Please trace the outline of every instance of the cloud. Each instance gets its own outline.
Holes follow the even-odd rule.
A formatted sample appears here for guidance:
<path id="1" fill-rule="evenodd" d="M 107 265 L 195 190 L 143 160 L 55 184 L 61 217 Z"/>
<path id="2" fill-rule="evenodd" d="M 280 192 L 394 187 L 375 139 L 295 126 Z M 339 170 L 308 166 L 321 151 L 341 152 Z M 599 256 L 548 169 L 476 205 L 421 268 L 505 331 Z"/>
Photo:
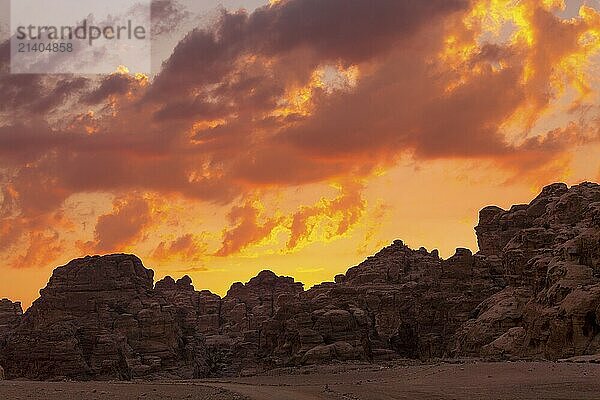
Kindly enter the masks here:
<path id="1" fill-rule="evenodd" d="M 101 81 L 100 85 L 92 90 L 83 97 L 83 101 L 88 104 L 97 104 L 105 101 L 112 96 L 123 96 L 136 88 L 137 82 L 135 78 L 125 73 L 119 73 L 117 74 L 113 74 L 108 76 Z"/>
<path id="2" fill-rule="evenodd" d="M 267 238 L 279 224 L 281 219 L 277 217 L 265 217 L 264 221 L 260 221 L 264 209 L 258 200 L 247 200 L 240 206 L 234 206 L 228 215 L 228 218 L 232 226 L 223 231 L 222 247 L 214 254 L 222 257 L 231 255 L 239 252 L 252 244 L 256 244 Z"/>
<path id="3" fill-rule="evenodd" d="M 277 214 L 273 216 L 266 215 L 265 209 L 258 199 L 246 199 L 242 205 L 233 207 L 228 216 L 231 226 L 223 231 L 222 245 L 215 255 L 220 256 L 230 256 L 252 246 L 259 245 L 266 241 L 277 242 L 279 233 L 287 237 L 285 244 L 276 251 L 285 252 L 294 251 L 311 243 L 336 239 L 345 235 L 360 221 L 366 207 L 366 202 L 362 197 L 363 185 L 353 182 L 347 182 L 339 187 L 339 195 L 332 199 L 322 198 L 313 205 L 300 207 L 296 210 L 286 215 Z"/>
<path id="4" fill-rule="evenodd" d="M 110 213 L 103 215 L 98 218 L 94 233 L 96 242 L 94 246 L 97 251 L 106 252 L 121 251 L 127 246 L 140 239 L 144 229 L 151 221 L 151 210 L 148 201 L 138 197 L 128 196 L 116 199 L 113 204 L 113 209 Z"/>
<path id="5" fill-rule="evenodd" d="M 71 224 L 59 211 L 57 213 L 31 218 L 8 215 L 0 216 L 1 221 L 0 228 L 0 253 L 4 254 L 5 265 L 11 268 L 32 268 L 43 267 L 63 256 L 67 245 L 61 234 L 72 228 Z"/>
<path id="6" fill-rule="evenodd" d="M 204 266 L 196 266 L 198 267 L 193 267 L 175 271 L 175 272 L 180 273 L 187 273 L 206 272 L 216 272 L 219 270 L 215 269 L 210 269 Z"/>
<path id="7" fill-rule="evenodd" d="M 373 208 L 367 217 L 367 222 L 365 228 L 365 235 L 363 241 L 356 249 L 356 254 L 361 255 L 368 254 L 371 246 L 375 243 L 376 246 L 382 246 L 386 244 L 387 240 L 376 240 L 376 236 L 380 231 L 383 223 L 388 215 L 391 208 L 389 204 L 379 201 Z"/>
<path id="8" fill-rule="evenodd" d="M 364 1 L 322 2 L 293 0 L 261 8 L 251 14 L 224 12 L 213 30 L 197 29 L 180 42 L 156 79 L 150 82 L 119 73 L 96 81 L 68 79 L 50 82 L 42 77 L 8 78 L 4 84 L 11 100 L 4 103 L 16 114 L 39 102 L 37 93 L 57 93 L 46 98 L 69 99 L 78 105 L 66 113 L 68 125 L 38 118 L 6 124 L 0 134 L 0 152 L 11 158 L 10 166 L 28 172 L 14 176 L 13 181 L 26 180 L 26 174 L 53 175 L 51 185 L 66 195 L 87 190 L 116 191 L 125 188 L 174 193 L 202 200 L 228 202 L 256 187 L 295 185 L 339 178 L 347 174 L 366 175 L 375 167 L 392 165 L 408 153 L 421 160 L 436 158 L 499 158 L 532 151 L 532 144 L 510 143 L 502 127 L 520 111 L 527 112 L 531 121 L 548 105 L 553 82 L 548 81 L 556 63 L 582 51 L 576 38 L 596 23 L 593 19 L 568 24 L 539 6 L 527 2 L 536 42 L 529 46 L 512 42 L 478 45 L 478 28 L 459 23 L 470 12 L 467 1 L 382 1 L 374 5 Z M 332 65 L 341 75 L 352 66 L 362 73 L 348 90 L 334 90 L 331 76 L 314 77 L 316 71 Z M 461 60 L 439 58 L 448 48 L 449 32 L 474 48 Z M 309 102 L 310 110 L 281 109 L 284 103 Z M 46 99 L 40 109 L 50 109 L 52 102 Z M 547 40 L 554 33 L 560 40 Z"/>
<path id="9" fill-rule="evenodd" d="M 175 259 L 189 261 L 195 261 L 200 259 L 202 255 L 207 255 L 207 245 L 202 237 L 198 237 L 192 234 L 185 234 L 170 242 L 163 241 L 154 249 L 151 258 L 160 261 L 164 261 L 175 258 Z"/>
<path id="10" fill-rule="evenodd" d="M 346 234 L 352 227 L 358 223 L 364 212 L 367 203 L 361 198 L 362 185 L 355 183 L 351 183 L 341 187 L 339 196 L 331 200 L 322 198 L 316 205 L 303 207 L 291 217 L 290 236 L 286 247 L 291 250 L 296 248 L 304 242 L 309 242 L 318 238 L 326 241 Z"/>
<path id="11" fill-rule="evenodd" d="M 15 268 L 24 268 L 41 267 L 47 265 L 47 263 L 57 260 L 63 253 L 64 249 L 64 245 L 61 241 L 58 233 L 48 235 L 41 232 L 31 232 L 27 237 L 25 250 L 14 258 L 9 264 L 10 267 Z"/>
<path id="12" fill-rule="evenodd" d="M 149 203 L 137 193 L 180 196 L 191 200 L 231 207 L 217 256 L 228 256 L 271 239 L 272 235 L 288 232 L 286 247 L 290 252 L 309 241 L 342 236 L 358 223 L 365 209 L 360 186 L 344 183 L 338 198 L 326 199 L 284 215 L 264 211 L 254 194 L 311 183 L 347 182 L 371 175 L 375 169 L 392 167 L 405 156 L 420 164 L 435 159 L 486 160 L 517 176 L 554 173 L 574 147 L 599 141 L 600 137 L 592 121 L 599 113 L 586 111 L 594 100 L 588 67 L 600 46 L 592 39 L 600 26 L 600 15 L 586 7 L 579 18 L 564 21 L 539 1 L 385 0 L 290 0 L 256 9 L 253 13 L 223 11 L 212 27 L 195 29 L 179 42 L 156 77 L 131 76 L 122 72 L 103 77 L 8 75 L 9 48 L 6 41 L 0 45 L 0 90 L 4 95 L 0 108 L 0 179 L 3 195 L 0 236 L 0 249 L 19 243 L 26 247 L 32 221 L 48 221 L 58 213 L 70 196 L 80 193 L 107 193 L 119 196 L 110 213 L 99 217 L 91 250 L 113 251 L 143 239 L 143 232 L 153 222 Z M 205 251 L 200 239 L 186 236 L 164 241 L 155 250 L 156 257 L 183 257 Z M 161 34 L 177 30 L 187 11 L 173 1 L 154 2 L 155 16 L 166 16 Z M 571 109 L 554 125 L 537 123 L 553 108 Z"/>
<path id="13" fill-rule="evenodd" d="M 351 64 L 367 60 L 383 52 L 389 51 L 399 40 L 410 36 L 419 29 L 437 18 L 466 8 L 468 2 L 461 0 L 434 0 L 426 2 L 411 0 L 382 0 L 375 3 L 359 0 L 331 0 L 325 3 L 319 0 L 292 0 L 260 8 L 251 14 L 241 11 L 235 13 L 223 12 L 219 21 L 212 31 L 197 29 L 189 33 L 187 37 L 178 44 L 156 81 L 151 93 L 155 99 L 169 93 L 188 93 L 192 88 L 211 83 L 221 83 L 223 77 L 232 72 L 236 65 L 235 60 L 248 55 L 263 55 L 267 57 L 279 57 L 306 50 L 309 58 L 299 67 L 315 66 L 322 62 L 342 60 Z M 312 72 L 305 69 L 304 74 Z"/>
<path id="14" fill-rule="evenodd" d="M 174 0 L 153 0 L 151 4 L 152 32 L 153 37 L 173 33 L 186 19 L 190 17 L 190 12 L 186 10 L 182 4 Z"/>

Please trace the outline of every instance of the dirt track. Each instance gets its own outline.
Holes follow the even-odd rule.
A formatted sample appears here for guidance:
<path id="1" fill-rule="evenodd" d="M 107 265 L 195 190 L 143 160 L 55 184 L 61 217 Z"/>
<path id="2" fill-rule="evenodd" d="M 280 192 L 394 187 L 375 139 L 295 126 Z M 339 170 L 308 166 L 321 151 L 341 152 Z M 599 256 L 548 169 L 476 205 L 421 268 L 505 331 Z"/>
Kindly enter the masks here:
<path id="1" fill-rule="evenodd" d="M 250 398 L 256 400 L 308 400 L 335 399 L 358 400 L 421 399 L 600 399 L 600 364 L 540 363 L 519 363 L 479 363 L 408 366 L 397 365 L 381 367 L 361 364 L 306 368 L 289 373 L 282 371 L 268 375 L 222 380 L 205 380 L 189 382 L 123 383 L 104 383 L 98 382 L 80 383 L 0 382 L 0 399 L 41 399 L 45 400 L 82 399 L 88 400 L 105 399 L 182 399 L 227 400 Z"/>

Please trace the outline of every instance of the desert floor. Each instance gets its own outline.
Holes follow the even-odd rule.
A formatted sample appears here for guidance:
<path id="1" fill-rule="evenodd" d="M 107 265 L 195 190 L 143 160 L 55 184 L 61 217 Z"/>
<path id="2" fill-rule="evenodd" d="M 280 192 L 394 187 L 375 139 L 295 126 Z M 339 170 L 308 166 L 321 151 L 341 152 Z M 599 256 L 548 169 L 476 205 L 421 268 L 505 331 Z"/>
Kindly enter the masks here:
<path id="1" fill-rule="evenodd" d="M 240 400 L 244 399 L 267 400 L 298 400 L 343 399 L 352 400 L 419 399 L 600 399 L 600 364 L 551 363 L 547 362 L 539 363 L 516 362 L 512 363 L 486 363 L 471 362 L 459 364 L 440 363 L 429 365 L 413 365 L 391 364 L 384 365 L 352 364 L 275 371 L 267 375 L 228 379 L 168 382 L 137 382 L 129 383 L 107 382 L 87 382 L 83 383 L 10 381 L 0 382 L 0 400 L 22 399 L 65 400 L 143 399 L 148 400 L 173 399 Z"/>

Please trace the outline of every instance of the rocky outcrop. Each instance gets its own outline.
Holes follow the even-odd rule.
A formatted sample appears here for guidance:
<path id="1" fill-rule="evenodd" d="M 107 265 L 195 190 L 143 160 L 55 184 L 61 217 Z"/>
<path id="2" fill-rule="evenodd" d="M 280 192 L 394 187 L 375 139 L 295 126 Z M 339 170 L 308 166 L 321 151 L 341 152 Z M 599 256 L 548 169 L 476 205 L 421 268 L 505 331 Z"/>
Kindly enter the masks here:
<path id="1" fill-rule="evenodd" d="M 392 245 L 336 278 L 338 283 L 321 284 L 294 298 L 284 298 L 267 333 L 268 352 L 274 365 L 314 363 L 351 359 L 375 360 L 398 356 L 415 358 L 443 357 L 459 326 L 468 320 L 471 312 L 480 302 L 502 288 L 496 286 L 492 270 L 466 249 L 458 249 L 455 255 L 447 260 L 440 259 L 436 250 L 429 253 L 426 249 L 412 250 L 397 240 Z"/>
<path id="2" fill-rule="evenodd" d="M 411 249 L 398 240 L 331 281 L 304 290 L 302 284 L 265 270 L 245 284 L 236 282 L 223 298 L 206 291 L 196 291 L 189 277 L 161 279 L 153 286 L 153 273 L 134 256 L 117 255 L 79 259 L 56 269 L 41 296 L 22 317 L 19 306 L 4 300 L 0 305 L 0 327 L 6 327 L 0 339 L 0 364 L 5 365 L 7 377 L 97 379 L 120 379 L 166 377 L 185 378 L 253 373 L 267 368 L 350 360 L 378 361 L 396 357 L 419 358 L 466 356 L 518 359 L 525 358 L 557 359 L 600 353 L 600 185 L 586 183 L 570 188 L 560 183 L 547 187 L 531 203 L 504 210 L 496 206 L 483 208 L 476 230 L 480 251 L 474 255 L 469 249 L 457 249 L 455 254 L 444 261 L 436 250 Z"/>
<path id="3" fill-rule="evenodd" d="M 274 347 L 269 342 L 268 334 L 272 325 L 273 319 L 279 307 L 278 300 L 285 298 L 298 298 L 304 291 L 302 283 L 295 282 L 292 277 L 280 277 L 269 271 L 262 271 L 246 284 L 238 283 L 233 284 L 227 294 L 220 303 L 220 330 L 206 333 L 206 341 L 207 349 L 211 355 L 211 364 L 216 375 L 236 373 L 251 373 L 261 369 L 265 364 L 265 358 Z"/>
<path id="4" fill-rule="evenodd" d="M 508 212 L 496 207 L 482 210 L 477 231 L 481 253 L 487 263 L 500 261 L 508 287 L 482 304 L 474 311 L 475 317 L 466 323 L 457 334 L 456 350 L 459 354 L 478 355 L 501 358 L 533 358 L 556 359 L 596 353 L 600 352 L 600 216 L 600 186 L 592 183 L 585 183 L 569 188 L 563 184 L 555 184 L 547 187 L 530 204 L 512 207 Z"/>
<path id="5" fill-rule="evenodd" d="M 19 323 L 23 314 L 21 303 L 17 302 L 13 302 L 7 299 L 0 299 L 0 337 L 7 333 L 11 330 L 15 328 Z"/>
<path id="6" fill-rule="evenodd" d="M 195 341 L 186 337 L 178 321 L 175 307 L 153 289 L 153 271 L 145 268 L 137 257 L 128 255 L 112 255 L 103 257 L 88 257 L 76 260 L 55 270 L 46 288 L 42 289 L 40 297 L 25 314 L 20 325 L 7 336 L 0 363 L 5 366 L 7 377 L 22 377 L 40 379 L 67 377 L 77 379 L 128 379 L 155 375 L 181 377 L 191 377 L 203 375 L 204 358 L 200 340 Z"/>
<path id="7" fill-rule="evenodd" d="M 13 302 L 7 299 L 0 299 L 0 356 L 3 354 L 7 336 L 20 324 L 23 313 L 21 305 L 19 302 Z M 0 380 L 4 379 L 4 370 L 0 365 Z"/>

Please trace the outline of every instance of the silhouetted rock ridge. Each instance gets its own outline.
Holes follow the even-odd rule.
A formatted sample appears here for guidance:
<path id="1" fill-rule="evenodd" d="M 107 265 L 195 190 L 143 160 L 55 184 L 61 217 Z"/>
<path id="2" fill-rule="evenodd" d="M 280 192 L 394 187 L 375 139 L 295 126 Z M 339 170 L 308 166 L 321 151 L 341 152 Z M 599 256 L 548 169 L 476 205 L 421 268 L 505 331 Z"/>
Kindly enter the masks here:
<path id="1" fill-rule="evenodd" d="M 123 254 L 80 258 L 56 269 L 40 296 L 24 315 L 18 303 L 0 300 L 0 362 L 8 378 L 53 379 L 63 378 L 84 379 L 181 378 L 246 374 L 274 367 L 358 359 L 374 361 L 399 357 L 418 358 L 461 356 L 520 359 L 525 358 L 553 359 L 600 353 L 600 185 L 587 182 L 570 188 L 563 184 L 548 185 L 532 202 L 505 210 L 492 205 L 481 210 L 476 231 L 480 251 L 474 255 L 469 249 L 457 249 L 453 256 L 443 261 L 436 250 L 411 249 L 398 240 L 331 281 L 305 291 L 301 283 L 265 270 L 245 284 L 235 283 L 223 298 L 208 291 L 196 291 L 189 277 L 163 279 L 153 284 L 153 274 L 136 256 Z"/>

